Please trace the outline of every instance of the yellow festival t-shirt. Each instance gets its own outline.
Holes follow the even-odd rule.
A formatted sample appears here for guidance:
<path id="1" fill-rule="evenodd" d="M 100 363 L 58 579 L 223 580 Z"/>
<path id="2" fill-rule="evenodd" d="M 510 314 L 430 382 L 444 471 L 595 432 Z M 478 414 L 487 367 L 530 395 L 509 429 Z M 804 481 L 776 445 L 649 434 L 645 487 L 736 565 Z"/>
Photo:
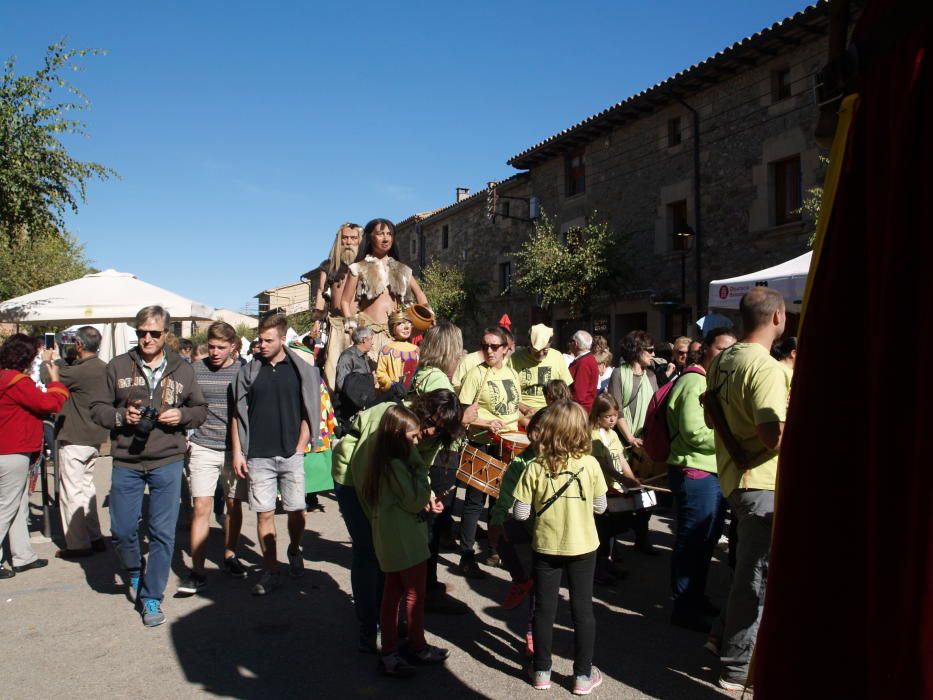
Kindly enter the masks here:
<path id="1" fill-rule="evenodd" d="M 520 348 L 508 359 L 508 363 L 518 374 L 521 387 L 521 402 L 535 411 L 545 407 L 545 388 L 550 380 L 562 380 L 569 386 L 573 381 L 566 362 L 561 354 L 553 348 L 549 348 L 545 358 L 539 361 L 533 356 L 529 348 Z"/>
<path id="2" fill-rule="evenodd" d="M 624 448 L 616 431 L 594 428 L 591 435 L 592 439 L 592 454 L 603 468 L 604 476 L 608 473 L 621 473 L 624 457 Z M 608 486 L 617 491 L 623 491 L 622 485 L 614 478 L 611 482 L 607 482 Z"/>
<path id="3" fill-rule="evenodd" d="M 518 374 L 507 365 L 497 369 L 491 369 L 483 363 L 468 372 L 460 389 L 459 396 L 460 402 L 465 405 L 478 404 L 478 418 L 484 421 L 501 420 L 504 424 L 501 432 L 514 432 L 518 429 L 520 389 Z M 477 441 L 489 444 L 493 441 L 489 431 L 482 428 L 478 435 L 476 430 L 471 431 Z"/>
<path id="4" fill-rule="evenodd" d="M 593 507 L 594 499 L 607 493 L 607 486 L 601 469 L 596 459 L 589 454 L 575 459 L 571 458 L 557 476 L 552 476 L 546 466 L 536 459 L 528 465 L 514 491 L 514 496 L 517 501 L 532 505 L 536 513 L 540 513 L 543 506 L 567 481 L 573 479 L 572 483 L 548 509 L 534 518 L 533 550 L 539 553 L 562 556 L 574 556 L 590 553 L 598 548 L 599 542 L 595 524 Z M 571 476 L 580 472 L 575 479 Z"/>
<path id="5" fill-rule="evenodd" d="M 715 434 L 717 467 L 722 493 L 728 497 L 735 488 L 774 490 L 777 472 L 778 452 L 766 448 L 757 435 L 756 426 L 773 422 L 784 422 L 786 418 L 788 391 L 787 374 L 763 346 L 756 343 L 737 343 L 720 354 L 713 362 L 707 376 L 708 390 L 720 389 L 717 394 L 730 429 L 752 466 L 744 471 L 739 469 L 726 449 L 719 434 Z"/>

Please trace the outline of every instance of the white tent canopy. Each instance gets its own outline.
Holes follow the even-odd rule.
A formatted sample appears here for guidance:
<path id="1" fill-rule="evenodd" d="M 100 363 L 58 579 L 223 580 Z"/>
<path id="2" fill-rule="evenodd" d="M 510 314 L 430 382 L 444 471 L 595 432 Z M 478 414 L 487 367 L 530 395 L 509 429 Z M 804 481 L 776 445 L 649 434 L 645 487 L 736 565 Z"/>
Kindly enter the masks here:
<path id="1" fill-rule="evenodd" d="M 811 263 L 812 251 L 793 259 L 766 269 L 733 278 L 710 281 L 708 308 L 738 309 L 742 296 L 755 286 L 766 286 L 781 293 L 789 310 L 799 311 L 803 298 Z"/>
<path id="2" fill-rule="evenodd" d="M 160 305 L 168 311 L 173 321 L 190 320 L 212 320 L 215 309 L 138 279 L 135 275 L 109 269 L 0 303 L 0 322 L 48 325 L 95 325 L 102 330 L 101 358 L 106 360 L 126 350 L 129 344 L 126 323 L 133 320 L 140 309 L 150 305 Z"/>
<path id="3" fill-rule="evenodd" d="M 174 320 L 212 320 L 214 309 L 138 279 L 135 275 L 109 269 L 98 273 L 92 273 L 78 279 L 41 290 L 0 303 L 0 321 L 17 323 L 60 324 L 131 321 L 143 306 L 158 304 L 163 306 Z"/>

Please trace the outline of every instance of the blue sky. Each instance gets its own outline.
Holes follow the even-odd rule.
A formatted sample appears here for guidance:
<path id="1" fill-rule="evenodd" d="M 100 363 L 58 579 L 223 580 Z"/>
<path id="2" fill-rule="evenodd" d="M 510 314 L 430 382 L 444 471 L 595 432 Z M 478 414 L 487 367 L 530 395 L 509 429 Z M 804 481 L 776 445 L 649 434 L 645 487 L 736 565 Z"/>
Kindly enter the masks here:
<path id="1" fill-rule="evenodd" d="M 84 114 L 90 137 L 68 141 L 74 156 L 112 166 L 122 177 L 90 185 L 86 202 L 70 223 L 96 266 L 133 272 L 143 279 L 211 305 L 240 309 L 263 289 L 293 281 L 325 257 L 339 222 L 385 217 L 395 220 L 452 202 L 457 185 L 477 190 L 514 172 L 505 160 L 536 142 L 715 53 L 726 46 L 804 8 L 807 3 L 782 0 L 559 2 L 367 2 L 345 3 L 209 1 L 141 3 L 71 2 L 15 2 L 0 4 L 0 58 L 17 57 L 20 72 L 35 70 L 48 44 L 65 37 L 72 48 L 105 48 L 107 56 L 87 59 L 73 80 L 89 97 L 93 107 Z"/>

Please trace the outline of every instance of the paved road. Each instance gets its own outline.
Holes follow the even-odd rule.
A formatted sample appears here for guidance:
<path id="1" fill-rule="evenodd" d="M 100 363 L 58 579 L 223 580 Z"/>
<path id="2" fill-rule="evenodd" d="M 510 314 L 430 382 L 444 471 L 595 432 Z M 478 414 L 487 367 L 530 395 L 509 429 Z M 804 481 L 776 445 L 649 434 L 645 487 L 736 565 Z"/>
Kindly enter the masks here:
<path id="1" fill-rule="evenodd" d="M 0 696 L 5 698 L 92 697 L 184 698 L 212 695 L 237 698 L 354 697 L 371 699 L 419 693 L 436 697 L 541 698 L 522 678 L 518 651 L 524 637 L 522 610 L 504 611 L 499 604 L 508 584 L 502 570 L 481 582 L 466 581 L 441 567 L 441 579 L 472 608 L 468 616 L 427 616 L 428 640 L 451 649 L 451 658 L 445 667 L 424 668 L 409 682 L 378 677 L 375 658 L 358 653 L 349 581 L 350 542 L 333 498 L 322 498 L 326 511 L 309 514 L 305 539 L 306 577 L 289 581 L 271 597 L 258 599 L 248 594 L 255 575 L 247 582 L 233 581 L 212 567 L 209 588 L 198 597 L 174 597 L 175 579 L 170 580 L 164 607 L 169 622 L 159 628 L 145 629 L 117 583 L 112 551 L 75 563 L 51 559 L 50 566 L 0 582 Z M 663 513 L 652 519 L 655 539 L 665 555 L 649 558 L 631 551 L 628 541 L 622 545 L 631 576 L 616 588 L 599 588 L 596 595 L 597 637 L 596 662 L 607 678 L 595 698 L 665 698 L 689 700 L 715 700 L 730 696 L 714 686 L 716 661 L 702 649 L 703 635 L 670 627 L 667 575 L 670 519 Z M 555 632 L 554 682 L 550 697 L 570 697 L 572 637 L 565 589 Z M 254 517 L 247 511 L 245 518 L 246 561 L 259 564 Z M 710 579 L 714 598 L 722 599 L 723 564 L 716 563 Z M 187 534 L 181 529 L 177 539 L 176 573 L 187 558 Z M 215 562 L 221 546 L 220 528 L 213 523 L 209 550 Z M 99 493 L 106 495 L 111 471 L 106 460 L 98 474 Z M 55 544 L 36 544 L 39 555 L 51 558 Z M 285 527 L 284 516 L 277 518 L 280 533 Z M 109 527 L 106 509 L 102 511 L 103 526 Z M 444 561 L 453 564 L 455 555 L 447 554 Z M 284 543 L 280 542 L 280 559 L 284 561 Z"/>

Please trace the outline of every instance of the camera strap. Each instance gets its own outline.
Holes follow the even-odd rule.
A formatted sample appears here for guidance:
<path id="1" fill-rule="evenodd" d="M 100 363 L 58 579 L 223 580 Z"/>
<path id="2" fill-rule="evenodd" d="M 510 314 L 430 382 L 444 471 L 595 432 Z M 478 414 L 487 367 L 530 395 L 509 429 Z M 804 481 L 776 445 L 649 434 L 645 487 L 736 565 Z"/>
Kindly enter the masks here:
<path id="1" fill-rule="evenodd" d="M 130 388 L 124 403 L 124 408 L 129 406 L 133 393 L 136 387 L 136 380 L 139 375 L 139 366 L 134 358 L 132 364 L 133 365 Z M 162 389 L 159 408 L 160 410 L 166 404 L 167 394 L 167 382 L 164 381 L 168 370 L 167 366 L 160 379 L 160 383 Z M 152 399 L 155 393 L 150 386 L 150 400 L 149 405 L 152 405 Z"/>

